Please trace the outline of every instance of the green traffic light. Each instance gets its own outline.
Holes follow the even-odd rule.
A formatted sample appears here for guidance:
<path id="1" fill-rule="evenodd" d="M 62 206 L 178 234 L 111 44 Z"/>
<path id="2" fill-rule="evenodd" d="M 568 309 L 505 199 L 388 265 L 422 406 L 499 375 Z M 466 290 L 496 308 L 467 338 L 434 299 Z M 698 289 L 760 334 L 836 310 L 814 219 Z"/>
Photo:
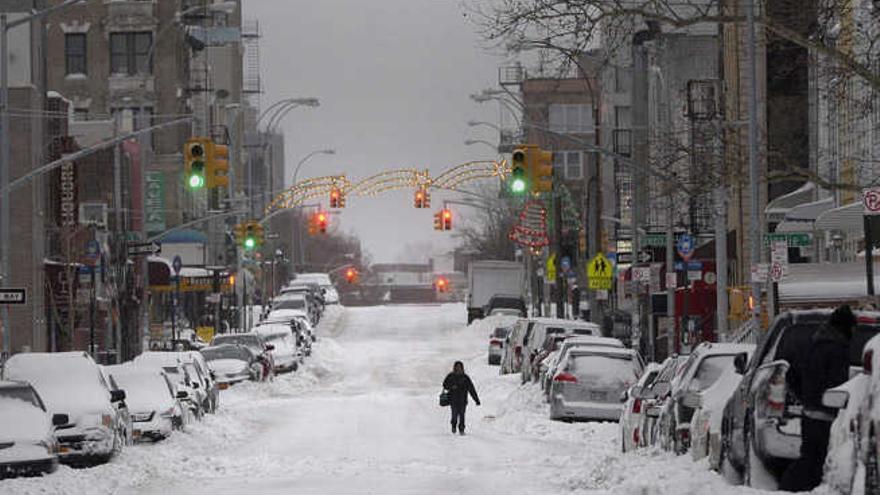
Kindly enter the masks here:
<path id="1" fill-rule="evenodd" d="M 244 241 L 244 246 L 247 250 L 251 250 L 255 248 L 256 244 L 256 240 L 252 237 L 247 237 Z"/>
<path id="2" fill-rule="evenodd" d="M 196 174 L 190 175 L 189 182 L 190 189 L 198 189 L 203 187 L 205 182 L 203 177 Z"/>
<path id="3" fill-rule="evenodd" d="M 524 172 L 522 168 L 518 167 L 513 169 L 509 186 L 512 193 L 516 194 L 520 194 L 525 193 L 527 189 L 527 185 L 526 181 L 524 177 Z"/>

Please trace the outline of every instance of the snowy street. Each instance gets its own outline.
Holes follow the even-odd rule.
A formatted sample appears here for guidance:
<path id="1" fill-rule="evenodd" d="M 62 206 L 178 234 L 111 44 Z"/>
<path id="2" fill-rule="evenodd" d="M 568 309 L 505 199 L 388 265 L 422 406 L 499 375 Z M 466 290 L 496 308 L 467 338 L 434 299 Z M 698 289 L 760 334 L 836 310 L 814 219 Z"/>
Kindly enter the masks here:
<path id="1" fill-rule="evenodd" d="M 466 328 L 464 307 L 459 305 L 348 308 L 329 313 L 319 328 L 320 340 L 304 372 L 278 377 L 272 384 L 247 383 L 223 392 L 220 411 L 188 431 L 159 444 L 133 447 L 109 464 L 79 471 L 66 467 L 43 479 L 17 479 L 0 482 L 0 493 L 137 493 L 141 494 L 226 493 L 574 493 L 598 490 L 610 493 L 756 493 L 752 490 L 729 486 L 722 479 L 689 459 L 651 450 L 623 455 L 619 453 L 619 431 L 616 423 L 558 423 L 547 420 L 547 410 L 533 387 L 520 388 L 518 375 L 498 376 L 496 367 L 486 365 L 485 346 L 491 319 Z M 468 436 L 450 435 L 447 410 L 436 405 L 441 382 L 455 359 L 462 359 L 481 396 L 483 407 L 468 406 Z"/>

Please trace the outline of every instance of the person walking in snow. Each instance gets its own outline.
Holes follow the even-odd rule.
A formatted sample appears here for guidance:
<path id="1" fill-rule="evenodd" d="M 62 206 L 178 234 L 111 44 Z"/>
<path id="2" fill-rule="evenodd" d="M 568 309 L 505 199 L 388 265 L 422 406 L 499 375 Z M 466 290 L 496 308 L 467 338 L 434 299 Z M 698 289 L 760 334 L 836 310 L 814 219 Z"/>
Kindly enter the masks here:
<path id="1" fill-rule="evenodd" d="M 464 371 L 464 364 L 460 361 L 456 361 L 453 367 L 453 371 L 447 375 L 443 382 L 443 389 L 448 391 L 451 414 L 451 430 L 454 435 L 458 431 L 460 435 L 465 435 L 465 413 L 468 402 L 468 394 L 472 397 L 478 407 L 481 403 L 473 383 L 468 375 Z"/>

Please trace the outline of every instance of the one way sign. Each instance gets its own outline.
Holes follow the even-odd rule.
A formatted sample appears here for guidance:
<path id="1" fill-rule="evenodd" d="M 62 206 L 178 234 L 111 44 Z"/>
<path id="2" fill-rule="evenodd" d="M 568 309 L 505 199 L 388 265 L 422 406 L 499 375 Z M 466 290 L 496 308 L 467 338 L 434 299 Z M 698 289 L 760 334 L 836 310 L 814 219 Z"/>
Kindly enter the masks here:
<path id="1" fill-rule="evenodd" d="M 127 246 L 127 251 L 129 256 L 147 255 L 155 255 L 161 253 L 161 243 L 154 241 L 147 243 L 129 243 Z"/>

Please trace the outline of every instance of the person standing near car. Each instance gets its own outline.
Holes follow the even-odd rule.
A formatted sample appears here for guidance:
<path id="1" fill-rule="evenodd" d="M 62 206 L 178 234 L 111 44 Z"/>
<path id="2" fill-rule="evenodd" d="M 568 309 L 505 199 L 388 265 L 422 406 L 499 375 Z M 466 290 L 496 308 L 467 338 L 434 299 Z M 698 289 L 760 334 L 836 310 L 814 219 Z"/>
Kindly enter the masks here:
<path id="1" fill-rule="evenodd" d="M 828 447 L 831 425 L 835 418 L 835 410 L 822 406 L 822 397 L 825 391 L 840 385 L 849 380 L 849 345 L 857 320 L 849 306 L 845 305 L 838 308 L 833 312 L 827 325 L 819 329 L 810 340 L 812 345 L 796 370 L 800 383 L 800 391 L 803 404 L 803 416 L 801 422 L 801 440 L 800 457 L 789 465 L 780 480 L 780 489 L 788 491 L 810 491 L 821 483 L 824 463 Z"/>
<path id="2" fill-rule="evenodd" d="M 481 405 L 480 401 L 470 377 L 465 373 L 462 361 L 456 361 L 453 367 L 453 371 L 447 375 L 443 382 L 443 389 L 448 391 L 450 410 L 451 408 L 451 430 L 454 435 L 457 430 L 460 435 L 465 435 L 465 413 L 468 402 L 468 394 L 472 397 L 477 406 Z"/>

